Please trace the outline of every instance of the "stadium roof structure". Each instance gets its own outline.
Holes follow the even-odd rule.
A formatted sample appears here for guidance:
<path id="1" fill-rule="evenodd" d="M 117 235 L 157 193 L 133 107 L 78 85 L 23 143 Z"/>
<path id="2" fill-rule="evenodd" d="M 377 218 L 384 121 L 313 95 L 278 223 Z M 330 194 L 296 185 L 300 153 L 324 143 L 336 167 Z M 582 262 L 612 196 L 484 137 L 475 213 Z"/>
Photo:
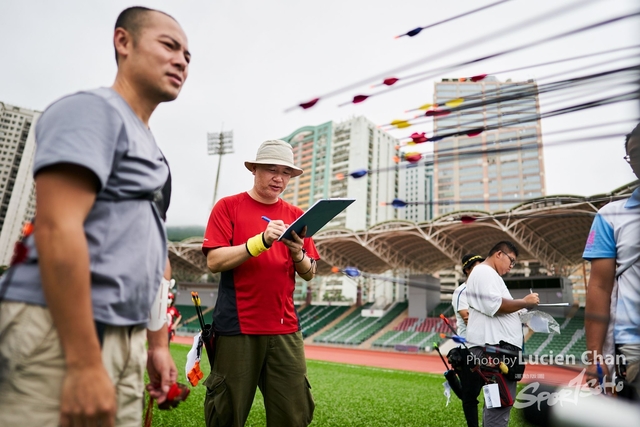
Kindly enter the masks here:
<path id="1" fill-rule="evenodd" d="M 203 241 L 202 237 L 191 237 L 178 242 L 168 242 L 169 259 L 171 264 L 172 270 L 180 270 L 190 274 L 201 275 L 207 273 L 208 269 L 206 263 L 206 259 L 201 249 Z"/>
<path id="2" fill-rule="evenodd" d="M 318 274 L 330 274 L 333 265 L 341 268 L 352 266 L 369 273 L 379 273 L 396 269 L 409 271 L 413 274 L 432 273 L 458 265 L 463 254 L 470 253 L 485 255 L 497 241 L 508 240 L 514 242 L 521 252 L 517 260 L 539 262 L 553 274 L 565 274 L 573 267 L 582 262 L 582 253 L 596 211 L 609 202 L 628 197 L 638 183 L 634 182 L 623 186 L 609 193 L 588 197 L 565 195 L 548 196 L 528 201 L 503 212 L 461 211 L 450 213 L 428 222 L 415 223 L 403 220 L 393 220 L 380 223 L 364 231 L 356 231 L 335 228 L 322 230 L 313 237 L 321 257 Z M 191 238 L 178 243 L 170 243 L 170 257 L 173 268 L 185 268 L 192 272 L 206 272 L 206 261 L 200 249 L 202 238 Z"/>

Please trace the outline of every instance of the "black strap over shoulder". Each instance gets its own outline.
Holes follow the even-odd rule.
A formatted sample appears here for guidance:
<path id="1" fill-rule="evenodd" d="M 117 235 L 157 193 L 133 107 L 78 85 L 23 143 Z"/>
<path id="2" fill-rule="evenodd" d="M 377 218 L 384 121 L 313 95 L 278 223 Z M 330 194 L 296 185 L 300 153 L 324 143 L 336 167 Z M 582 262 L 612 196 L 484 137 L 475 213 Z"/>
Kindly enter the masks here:
<path id="1" fill-rule="evenodd" d="M 99 342 L 101 348 L 102 348 L 104 339 L 105 330 L 107 325 L 105 323 L 97 321 L 94 321 L 97 335 Z"/>
<path id="2" fill-rule="evenodd" d="M 172 178 L 170 168 L 169 170 L 168 176 L 164 186 L 160 190 L 155 192 L 153 200 L 163 220 L 166 221 L 166 216 L 170 203 L 171 196 L 172 192 Z M 163 156 L 164 162 L 168 164 Z"/>
<path id="3" fill-rule="evenodd" d="M 129 197 L 119 198 L 108 195 L 103 191 L 99 192 L 97 196 L 97 200 L 115 202 L 131 200 L 146 200 L 154 202 L 155 206 L 163 221 L 166 221 L 167 212 L 169 207 L 172 191 L 172 178 L 170 168 L 165 156 L 162 153 L 162 159 L 169 169 L 167 179 L 164 184 L 163 187 L 153 192 L 144 193 Z M 112 168 L 112 173 L 117 167 L 123 156 L 117 156 L 114 161 Z"/>

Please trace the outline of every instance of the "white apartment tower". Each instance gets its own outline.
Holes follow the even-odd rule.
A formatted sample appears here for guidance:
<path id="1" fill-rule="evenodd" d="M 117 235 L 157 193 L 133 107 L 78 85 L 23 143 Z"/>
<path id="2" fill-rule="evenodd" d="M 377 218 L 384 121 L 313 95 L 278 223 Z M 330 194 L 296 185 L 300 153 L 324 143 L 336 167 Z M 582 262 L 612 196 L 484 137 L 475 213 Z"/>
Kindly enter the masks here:
<path id="1" fill-rule="evenodd" d="M 356 198 L 355 202 L 341 214 L 336 217 L 327 227 L 341 227 L 356 231 L 366 229 L 380 222 L 397 218 L 398 212 L 391 205 L 383 205 L 398 197 L 399 168 L 393 160 L 397 153 L 396 148 L 398 141 L 364 117 L 360 116 L 339 123 L 329 122 L 316 126 L 304 126 L 283 139 L 292 145 L 294 152 L 294 161 L 304 170 L 304 174 L 292 181 L 282 196 L 284 200 L 305 210 L 319 199 L 326 198 Z M 349 175 L 361 170 L 368 171 L 364 176 L 356 178 Z"/>
<path id="2" fill-rule="evenodd" d="M 390 205 L 394 198 L 398 198 L 399 174 L 400 167 L 394 162 L 394 156 L 399 155 L 397 149 L 398 141 L 364 117 L 360 116 L 341 122 L 328 122 L 320 125 L 302 127 L 282 139 L 290 143 L 293 149 L 295 163 L 304 170 L 304 174 L 291 180 L 286 191 L 282 194 L 283 199 L 305 210 L 319 199 L 328 198 L 355 198 L 355 202 L 328 224 L 326 228 L 335 227 L 358 231 L 367 229 L 381 222 L 398 218 L 398 210 Z M 317 277 L 313 285 L 318 291 L 318 299 L 322 300 L 324 295 L 341 295 L 345 298 L 356 299 L 356 286 L 350 278 L 335 276 Z M 296 288 L 296 299 L 304 299 L 307 283 L 298 282 Z M 360 177 L 353 177 L 349 174 L 360 171 L 368 172 Z"/>
<path id="3" fill-rule="evenodd" d="M 35 149 L 35 124 L 40 114 L 39 112 L 7 104 L 0 102 L 0 265 L 8 265 L 12 257 L 14 244 L 20 236 L 25 223 L 33 218 L 35 214 L 35 190 L 32 172 Z"/>
<path id="4" fill-rule="evenodd" d="M 406 162 L 402 164 L 399 174 L 399 198 L 409 204 L 405 207 L 398 209 L 398 218 L 418 223 L 434 219 L 433 192 L 433 155 L 423 155 L 423 160 L 418 163 L 412 164 Z"/>
<path id="5" fill-rule="evenodd" d="M 509 209 L 525 200 L 546 195 L 541 125 L 539 118 L 540 110 L 537 85 L 534 80 L 501 82 L 493 76 L 488 76 L 479 82 L 464 78 L 447 78 L 435 84 L 434 103 L 443 106 L 453 103 L 461 107 L 450 114 L 434 118 L 434 135 L 444 135 L 455 132 L 469 133 L 461 136 L 445 138 L 435 142 L 434 185 L 434 198 L 437 204 L 434 213 L 435 217 L 455 211 L 470 209 L 493 212 Z"/>

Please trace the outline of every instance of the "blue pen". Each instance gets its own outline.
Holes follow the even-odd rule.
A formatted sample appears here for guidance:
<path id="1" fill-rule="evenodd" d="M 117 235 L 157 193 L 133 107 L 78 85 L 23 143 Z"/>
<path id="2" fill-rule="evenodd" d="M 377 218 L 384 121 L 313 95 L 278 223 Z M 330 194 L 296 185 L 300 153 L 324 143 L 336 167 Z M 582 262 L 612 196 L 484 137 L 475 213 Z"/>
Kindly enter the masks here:
<path id="1" fill-rule="evenodd" d="M 267 222 L 270 222 L 271 221 L 270 218 L 266 217 L 267 216 L 263 216 L 260 218 Z"/>
<path id="2" fill-rule="evenodd" d="M 606 394 L 606 392 L 604 386 L 603 370 L 601 366 L 599 361 L 596 361 L 597 372 L 599 384 L 600 384 L 602 392 L 605 394 Z"/>

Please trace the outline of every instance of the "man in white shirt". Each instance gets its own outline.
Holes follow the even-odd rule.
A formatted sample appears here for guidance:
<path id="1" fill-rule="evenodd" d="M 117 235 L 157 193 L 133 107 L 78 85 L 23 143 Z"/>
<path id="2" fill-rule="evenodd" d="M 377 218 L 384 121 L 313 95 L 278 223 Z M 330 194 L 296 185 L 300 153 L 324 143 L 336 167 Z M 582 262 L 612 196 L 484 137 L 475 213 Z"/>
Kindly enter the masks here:
<path id="1" fill-rule="evenodd" d="M 484 383 L 481 377 L 476 373 L 470 371 L 469 367 L 465 363 L 458 372 L 462 387 L 462 402 L 463 410 L 468 427 L 478 427 L 477 399 L 480 389 Z M 452 298 L 452 303 L 457 321 L 457 334 L 466 339 L 466 334 L 469 311 L 468 310 L 469 306 L 467 300 L 466 281 L 454 291 Z M 468 254 L 462 257 L 462 270 L 467 279 L 475 266 L 485 261 L 480 255 Z M 463 362 L 465 362 L 469 353 L 466 349 L 462 348 L 460 350 L 463 356 Z"/>
<path id="2" fill-rule="evenodd" d="M 523 299 L 514 300 L 507 288 L 501 276 L 505 275 L 515 266 L 518 250 L 511 242 L 503 241 L 495 245 L 484 262 L 474 268 L 467 281 L 467 295 L 469 306 L 469 318 L 467 326 L 467 339 L 471 352 L 477 361 L 485 359 L 484 344 L 497 345 L 506 343 L 516 347 L 520 351 L 523 345 L 522 325 L 518 314 L 518 310 L 534 308 L 539 302 L 538 293 L 531 293 Z M 511 406 L 489 409 L 485 406 L 483 412 L 483 425 L 495 427 L 507 426 L 509 421 Z M 516 394 L 516 380 L 504 379 L 513 399 Z"/>

